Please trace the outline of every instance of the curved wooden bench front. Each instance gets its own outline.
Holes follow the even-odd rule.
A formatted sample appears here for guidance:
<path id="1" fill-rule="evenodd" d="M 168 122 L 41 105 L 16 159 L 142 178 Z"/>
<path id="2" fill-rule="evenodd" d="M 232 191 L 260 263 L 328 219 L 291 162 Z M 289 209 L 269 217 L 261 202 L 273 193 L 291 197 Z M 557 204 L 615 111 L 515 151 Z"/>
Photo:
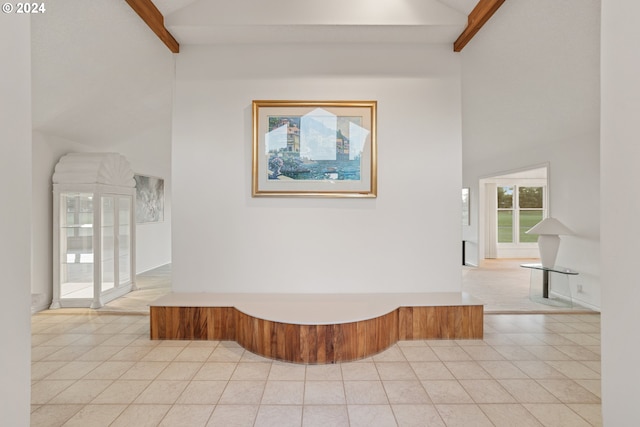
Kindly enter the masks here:
<path id="1" fill-rule="evenodd" d="M 234 340 L 247 350 L 268 358 L 296 363 L 321 364 L 358 360 L 379 353 L 400 340 L 423 339 L 481 339 L 483 335 L 483 305 L 478 305 L 465 306 L 401 307 L 386 314 L 371 319 L 354 322 L 316 325 L 284 323 L 261 319 L 244 313 L 233 307 L 194 307 L 150 306 L 150 339 L 181 340 Z"/>

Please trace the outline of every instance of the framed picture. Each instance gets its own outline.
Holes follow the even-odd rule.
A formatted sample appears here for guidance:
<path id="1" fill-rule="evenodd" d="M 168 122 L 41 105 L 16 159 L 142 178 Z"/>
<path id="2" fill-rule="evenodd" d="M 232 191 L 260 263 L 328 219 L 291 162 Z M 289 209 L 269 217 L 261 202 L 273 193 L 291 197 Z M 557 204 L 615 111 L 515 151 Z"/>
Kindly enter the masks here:
<path id="1" fill-rule="evenodd" d="M 470 226 L 470 188 L 462 188 L 462 226 Z"/>
<path id="2" fill-rule="evenodd" d="M 143 223 L 162 222 L 164 219 L 164 180 L 160 178 L 135 174 L 134 177 L 136 184 L 136 223 Z"/>
<path id="3" fill-rule="evenodd" d="M 252 193 L 254 197 L 270 196 L 323 197 L 350 197 L 371 198 L 377 196 L 376 119 L 377 101 L 259 101 L 253 101 L 253 136 Z"/>

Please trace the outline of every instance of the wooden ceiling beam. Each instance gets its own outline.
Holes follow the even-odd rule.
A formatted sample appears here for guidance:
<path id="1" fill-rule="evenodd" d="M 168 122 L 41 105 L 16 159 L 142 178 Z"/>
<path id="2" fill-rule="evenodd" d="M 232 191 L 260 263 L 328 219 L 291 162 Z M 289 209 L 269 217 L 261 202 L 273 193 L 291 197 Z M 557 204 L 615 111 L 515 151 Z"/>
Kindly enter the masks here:
<path id="1" fill-rule="evenodd" d="M 475 35 L 500 7 L 506 0 L 480 0 L 468 16 L 468 24 L 465 29 L 454 43 L 454 52 L 460 52 L 465 46 Z"/>
<path id="2" fill-rule="evenodd" d="M 169 49 L 172 53 L 179 53 L 179 44 L 171 34 L 164 26 L 164 18 L 162 14 L 153 3 L 152 0 L 125 0 L 129 5 L 143 20 L 149 27 Z"/>

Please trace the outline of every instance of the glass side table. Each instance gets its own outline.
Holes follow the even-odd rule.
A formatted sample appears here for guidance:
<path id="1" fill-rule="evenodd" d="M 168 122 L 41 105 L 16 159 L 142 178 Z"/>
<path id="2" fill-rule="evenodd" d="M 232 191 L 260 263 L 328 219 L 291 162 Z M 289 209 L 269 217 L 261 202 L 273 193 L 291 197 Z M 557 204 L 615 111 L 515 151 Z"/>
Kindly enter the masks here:
<path id="1" fill-rule="evenodd" d="M 564 267 L 556 266 L 550 268 L 544 267 L 540 264 L 521 264 L 521 267 L 531 269 L 530 290 L 530 299 L 535 302 L 549 305 L 558 306 L 572 307 L 572 300 L 570 282 L 570 276 L 574 276 L 579 274 L 578 272 Z"/>

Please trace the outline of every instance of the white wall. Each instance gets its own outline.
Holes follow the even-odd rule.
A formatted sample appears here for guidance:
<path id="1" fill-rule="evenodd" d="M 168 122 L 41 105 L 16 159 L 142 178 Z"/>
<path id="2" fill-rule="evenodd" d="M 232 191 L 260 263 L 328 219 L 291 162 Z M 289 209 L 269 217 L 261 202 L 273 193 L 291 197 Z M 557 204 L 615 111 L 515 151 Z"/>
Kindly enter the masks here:
<path id="1" fill-rule="evenodd" d="M 136 224 L 136 269 L 138 274 L 171 262 L 172 183 L 171 174 L 171 139 L 170 122 L 166 125 L 158 126 L 149 129 L 142 134 L 134 136 L 111 147 L 111 151 L 123 154 L 130 163 L 132 168 L 136 174 L 158 177 L 164 179 L 164 218 L 163 222 Z"/>
<path id="2" fill-rule="evenodd" d="M 640 370 L 638 366 L 638 355 L 640 351 L 640 342 L 637 329 L 640 324 L 638 273 L 638 242 L 640 238 L 640 200 L 637 196 L 637 186 L 640 181 L 640 145 L 638 141 L 637 121 L 640 116 L 640 86 L 637 79 L 640 74 L 640 60 L 637 51 L 640 40 L 640 29 L 637 24 L 637 17 L 640 13 L 640 3 L 635 0 L 602 0 L 602 123 L 601 144 L 602 240 L 601 250 L 603 291 L 602 306 L 602 378 L 603 418 L 605 426 L 631 427 L 640 425 L 640 412 L 637 407 L 640 394 Z"/>
<path id="3" fill-rule="evenodd" d="M 564 236 L 558 255 L 558 263 L 581 272 L 577 282 L 583 286 L 583 292 L 575 295 L 576 299 L 594 308 L 600 307 L 599 231 L 599 0 L 571 0 L 560 2 L 553 0 L 512 0 L 501 7 L 491 21 L 462 52 L 463 120 L 463 185 L 471 188 L 472 225 L 463 229 L 463 238 L 471 242 L 467 247 L 469 262 L 481 262 L 482 250 L 479 246 L 478 206 L 480 178 L 544 164 L 549 164 L 549 212 L 575 232 L 575 236 Z"/>
<path id="4" fill-rule="evenodd" d="M 249 45 L 228 47 L 184 47 L 177 60 L 175 105 L 172 148 L 173 196 L 173 291 L 343 293 L 460 291 L 460 214 L 461 159 L 459 59 L 448 45 L 431 47 L 399 45 L 296 45 L 260 46 Z M 345 199 L 251 198 L 251 101 L 255 99 L 334 99 L 343 100 L 374 99 L 378 101 L 378 199 Z"/>
<path id="5" fill-rule="evenodd" d="M 30 329 L 30 299 L 31 197 L 31 89 L 30 24 L 29 15 L 2 14 L 0 18 L 0 97 L 0 179 L 3 191 L 2 207 L 0 215 L 0 265 L 2 272 L 2 290 L 3 306 L 0 312 L 0 340 L 2 347 L 0 354 L 0 419 L 3 425 L 24 426 L 29 425 L 30 403 L 30 362 L 31 356 Z"/>

